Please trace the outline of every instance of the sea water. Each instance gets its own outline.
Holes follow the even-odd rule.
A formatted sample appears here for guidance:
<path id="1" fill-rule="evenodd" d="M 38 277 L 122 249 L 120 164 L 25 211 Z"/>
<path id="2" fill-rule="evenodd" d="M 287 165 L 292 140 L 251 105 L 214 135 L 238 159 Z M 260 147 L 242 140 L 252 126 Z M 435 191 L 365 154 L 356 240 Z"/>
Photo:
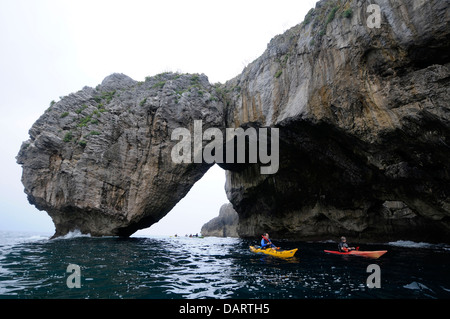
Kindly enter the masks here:
<path id="1" fill-rule="evenodd" d="M 288 260 L 249 252 L 249 245 L 258 244 L 259 239 L 247 240 L 233 238 L 143 237 L 120 238 L 114 237 L 96 238 L 74 232 L 57 239 L 49 239 L 49 235 L 32 233 L 0 232 L 0 298 L 78 298 L 97 299 L 112 298 L 199 299 L 206 298 L 239 299 L 262 298 L 266 299 L 349 298 L 450 298 L 450 246 L 400 241 L 391 243 L 359 245 L 361 250 L 389 250 L 380 259 L 369 259 L 361 257 L 324 254 L 323 249 L 335 250 L 337 244 L 333 242 L 307 242 L 273 241 L 286 249 L 299 248 L 296 256 Z M 380 288 L 368 288 L 367 281 L 369 276 L 368 265 L 379 265 Z M 69 288 L 72 280 L 79 280 L 79 288 Z M 69 264 L 79 267 L 79 274 L 70 271 Z"/>

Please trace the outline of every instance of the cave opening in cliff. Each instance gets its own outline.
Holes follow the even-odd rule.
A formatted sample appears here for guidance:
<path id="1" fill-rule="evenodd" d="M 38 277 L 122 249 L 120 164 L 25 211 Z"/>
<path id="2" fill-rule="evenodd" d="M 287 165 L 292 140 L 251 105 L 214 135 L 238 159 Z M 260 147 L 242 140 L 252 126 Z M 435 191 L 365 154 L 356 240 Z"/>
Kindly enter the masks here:
<path id="1" fill-rule="evenodd" d="M 228 202 L 224 188 L 225 182 L 225 171 L 217 165 L 213 165 L 204 175 L 200 180 L 195 183 L 185 197 L 178 202 L 168 214 L 155 224 L 148 228 L 137 231 L 135 235 L 141 235 L 172 236 L 176 234 L 180 236 L 199 234 L 202 226 L 211 219 L 218 216 L 220 207 L 224 204 Z"/>

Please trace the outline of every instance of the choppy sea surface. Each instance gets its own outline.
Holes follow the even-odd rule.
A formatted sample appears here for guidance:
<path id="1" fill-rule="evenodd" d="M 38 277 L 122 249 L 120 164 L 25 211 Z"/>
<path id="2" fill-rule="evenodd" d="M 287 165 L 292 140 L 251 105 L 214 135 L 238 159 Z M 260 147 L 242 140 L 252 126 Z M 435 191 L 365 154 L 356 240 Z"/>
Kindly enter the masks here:
<path id="1" fill-rule="evenodd" d="M 361 257 L 324 254 L 323 249 L 335 250 L 336 244 L 332 242 L 292 242 L 273 239 L 276 245 L 286 249 L 298 248 L 296 256 L 288 260 L 249 252 L 249 245 L 258 244 L 259 238 L 253 241 L 240 239 L 207 237 L 203 238 L 169 237 L 94 238 L 76 233 L 71 233 L 62 238 L 50 240 L 48 235 L 0 231 L 0 298 L 22 299 L 37 298 L 53 299 L 66 298 L 94 299 L 115 298 L 190 299 L 213 298 L 248 299 L 292 299 L 320 298 L 333 299 L 386 298 L 390 299 L 407 298 L 450 298 L 450 245 L 400 241 L 389 243 L 359 245 L 361 250 L 389 250 L 386 254 L 375 260 Z M 379 277 L 380 288 L 368 288 L 366 279 L 372 274 L 366 270 L 370 264 L 377 264 L 380 270 Z M 79 275 L 72 269 L 68 265 L 76 265 L 80 271 Z"/>

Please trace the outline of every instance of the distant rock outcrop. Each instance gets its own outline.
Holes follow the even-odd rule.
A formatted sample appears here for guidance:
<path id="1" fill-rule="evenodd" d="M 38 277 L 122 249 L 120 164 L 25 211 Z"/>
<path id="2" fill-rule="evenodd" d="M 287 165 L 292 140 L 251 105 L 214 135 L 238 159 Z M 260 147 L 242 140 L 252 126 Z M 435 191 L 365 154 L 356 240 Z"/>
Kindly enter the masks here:
<path id="1" fill-rule="evenodd" d="M 231 202 L 226 204 L 222 205 L 219 212 L 219 216 L 214 218 L 202 226 L 201 230 L 201 234 L 204 236 L 227 237 L 239 237 L 237 230 L 239 219 L 237 212 L 233 208 Z"/>
<path id="2" fill-rule="evenodd" d="M 174 163 L 170 156 L 176 142 L 170 139 L 175 127 L 186 127 L 192 132 L 195 120 L 203 120 L 203 130 L 210 128 L 279 128 L 279 168 L 275 175 L 262 175 L 257 164 L 218 163 L 226 171 L 226 194 L 239 216 L 237 232 L 240 237 L 255 237 L 266 231 L 275 238 L 327 239 L 345 235 L 359 241 L 384 241 L 400 239 L 449 242 L 450 235 L 450 37 L 448 1 L 400 0 L 396 1 L 322 0 L 305 16 L 305 21 L 271 40 L 262 56 L 251 63 L 237 76 L 224 84 L 212 86 L 204 75 L 163 74 L 138 82 L 119 74 L 110 75 L 95 89 L 86 87 L 54 104 L 30 129 L 30 139 L 22 144 L 17 160 L 23 167 L 22 181 L 30 203 L 49 213 L 55 223 L 57 236 L 75 229 L 94 235 L 129 235 L 158 221 L 180 200 L 211 165 L 206 163 Z"/>

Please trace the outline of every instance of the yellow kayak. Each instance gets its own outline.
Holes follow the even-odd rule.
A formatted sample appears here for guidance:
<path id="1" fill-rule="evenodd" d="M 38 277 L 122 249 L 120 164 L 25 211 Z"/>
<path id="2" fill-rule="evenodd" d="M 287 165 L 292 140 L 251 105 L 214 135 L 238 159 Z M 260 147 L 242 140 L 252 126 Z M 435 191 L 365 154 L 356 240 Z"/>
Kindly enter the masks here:
<path id="1" fill-rule="evenodd" d="M 252 246 L 250 246 L 250 250 L 255 253 L 262 253 L 273 256 L 282 258 L 286 258 L 293 257 L 296 252 L 299 249 L 285 250 L 279 250 L 271 248 L 262 249 L 258 247 Z"/>

